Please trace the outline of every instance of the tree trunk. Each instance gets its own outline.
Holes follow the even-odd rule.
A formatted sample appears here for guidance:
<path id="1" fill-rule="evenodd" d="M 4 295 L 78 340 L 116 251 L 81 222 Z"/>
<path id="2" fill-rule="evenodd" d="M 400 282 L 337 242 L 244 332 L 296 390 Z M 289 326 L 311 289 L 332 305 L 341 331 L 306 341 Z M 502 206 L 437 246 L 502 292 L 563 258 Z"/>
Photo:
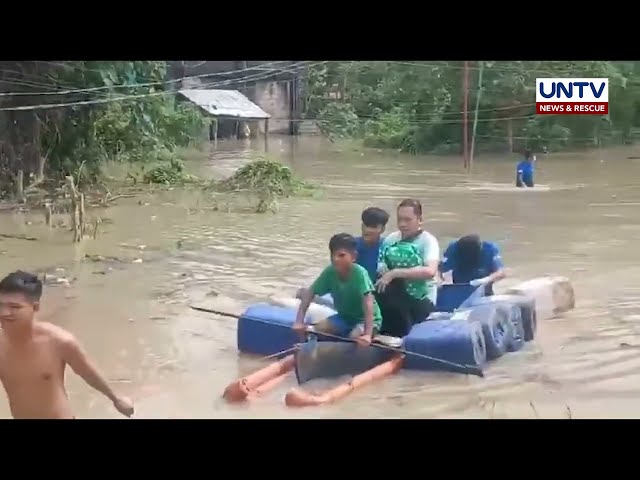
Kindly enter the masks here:
<path id="1" fill-rule="evenodd" d="M 46 158 L 40 154 L 39 156 L 38 154 L 38 163 L 36 173 L 36 182 L 42 182 L 44 179 L 44 170 L 46 162 Z"/>
<path id="2" fill-rule="evenodd" d="M 15 183 L 15 191 L 16 197 L 18 201 L 22 202 L 25 200 L 24 193 L 24 173 L 22 169 L 20 169 L 17 173 Z"/>

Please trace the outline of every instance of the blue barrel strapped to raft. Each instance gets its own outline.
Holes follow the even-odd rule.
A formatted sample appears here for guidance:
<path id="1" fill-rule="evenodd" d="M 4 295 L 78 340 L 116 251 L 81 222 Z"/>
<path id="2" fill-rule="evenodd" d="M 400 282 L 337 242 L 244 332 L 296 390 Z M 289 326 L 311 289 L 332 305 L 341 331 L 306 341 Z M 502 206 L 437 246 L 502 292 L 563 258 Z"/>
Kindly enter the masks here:
<path id="1" fill-rule="evenodd" d="M 481 326 L 486 348 L 487 360 L 493 360 L 498 358 L 505 354 L 512 346 L 514 338 L 514 327 L 512 317 L 512 310 L 504 305 L 499 305 L 487 304 L 470 308 L 462 309 L 455 312 L 451 319 L 453 321 L 478 322 Z"/>
<path id="2" fill-rule="evenodd" d="M 405 360 L 405 368 L 420 370 L 444 370 L 456 372 L 460 370 L 410 353 L 414 353 L 462 365 L 482 366 L 487 360 L 497 358 L 506 352 L 520 350 L 525 340 L 530 340 L 535 332 L 535 305 L 532 299 L 515 295 L 502 295 L 483 297 L 484 287 L 472 287 L 467 284 L 440 285 L 436 307 L 437 312 L 431 315 L 429 320 L 416 325 L 403 340 L 403 349 L 409 353 Z M 288 350 L 301 341 L 300 336 L 291 328 L 296 318 L 297 309 L 264 303 L 258 303 L 247 308 L 238 321 L 237 340 L 238 350 L 244 353 L 263 355 L 271 355 Z M 330 305 L 330 298 L 324 298 Z M 318 340 L 326 340 L 320 335 Z"/>
<path id="3" fill-rule="evenodd" d="M 435 306 L 437 312 L 452 312 L 459 308 L 463 308 L 464 304 L 472 300 L 478 299 L 484 297 L 485 287 L 483 286 L 475 287 L 468 284 L 467 282 L 463 284 L 443 284 L 438 287 L 436 302 Z"/>
<path id="4" fill-rule="evenodd" d="M 520 295 L 508 295 L 501 294 L 480 298 L 473 298 L 463 303 L 461 308 L 470 308 L 481 305 L 490 304 L 498 304 L 515 305 L 521 310 L 521 317 L 525 333 L 525 341 L 532 341 L 535 337 L 537 326 L 537 321 L 535 300 L 526 296 Z"/>
<path id="5" fill-rule="evenodd" d="M 415 325 L 404 339 L 403 346 L 404 350 L 426 356 L 433 357 L 450 362 L 464 365 L 483 366 L 486 362 L 486 349 L 481 326 L 479 322 L 471 322 L 452 320 L 432 320 Z M 414 355 L 407 355 L 404 364 L 405 368 L 415 370 L 440 370 L 465 373 L 455 367 Z"/>
<path id="6" fill-rule="evenodd" d="M 296 319 L 297 311 L 293 309 L 277 306 L 265 303 L 258 303 L 248 307 L 238 320 L 237 335 L 237 347 L 240 352 L 268 356 L 291 348 L 300 341 L 299 335 L 291 328 Z"/>
<path id="7" fill-rule="evenodd" d="M 521 349 L 525 343 L 526 334 L 522 317 L 520 308 L 516 305 L 512 305 L 502 304 L 503 307 L 511 310 L 511 319 L 513 327 L 513 337 L 508 349 L 509 352 L 515 352 Z"/>

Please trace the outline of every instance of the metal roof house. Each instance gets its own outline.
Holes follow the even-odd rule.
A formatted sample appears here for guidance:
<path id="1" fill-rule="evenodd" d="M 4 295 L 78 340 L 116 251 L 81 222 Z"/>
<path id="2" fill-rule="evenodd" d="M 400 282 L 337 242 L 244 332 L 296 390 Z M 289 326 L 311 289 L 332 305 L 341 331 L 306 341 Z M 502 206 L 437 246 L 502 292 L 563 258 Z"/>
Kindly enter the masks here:
<path id="1" fill-rule="evenodd" d="M 306 62 L 294 61 L 168 61 L 167 78 L 171 83 L 168 87 L 176 93 L 181 90 L 202 89 L 214 89 L 237 90 L 271 116 L 269 123 L 269 133 L 294 134 L 304 109 L 303 94 Z M 259 121 L 251 127 L 253 134 L 264 129 L 264 121 Z M 225 121 L 220 133 L 225 131 L 229 122 Z"/>
<path id="2" fill-rule="evenodd" d="M 236 120 L 236 133 L 241 122 L 254 121 L 265 121 L 265 135 L 268 135 L 268 123 L 271 116 L 237 90 L 192 89 L 181 89 L 178 93 L 192 103 L 196 105 L 204 112 L 208 115 L 216 118 L 218 120 Z M 217 140 L 217 121 L 216 121 L 215 132 L 212 125 L 213 138 Z"/>
<path id="3" fill-rule="evenodd" d="M 270 115 L 263 110 L 257 105 L 249 100 L 246 96 L 236 90 L 216 90 L 194 89 L 184 89 L 179 91 L 180 94 L 202 109 L 211 116 L 246 120 L 265 120 L 270 118 Z"/>

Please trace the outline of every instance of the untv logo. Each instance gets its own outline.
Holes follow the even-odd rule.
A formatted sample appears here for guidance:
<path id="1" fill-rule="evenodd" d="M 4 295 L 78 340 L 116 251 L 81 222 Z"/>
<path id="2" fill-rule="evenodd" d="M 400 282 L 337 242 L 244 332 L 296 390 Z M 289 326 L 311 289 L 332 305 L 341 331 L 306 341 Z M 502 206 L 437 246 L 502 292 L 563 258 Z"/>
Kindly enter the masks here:
<path id="1" fill-rule="evenodd" d="M 536 78 L 536 113 L 541 114 L 587 114 L 604 115 L 608 114 L 609 82 L 608 78 Z"/>

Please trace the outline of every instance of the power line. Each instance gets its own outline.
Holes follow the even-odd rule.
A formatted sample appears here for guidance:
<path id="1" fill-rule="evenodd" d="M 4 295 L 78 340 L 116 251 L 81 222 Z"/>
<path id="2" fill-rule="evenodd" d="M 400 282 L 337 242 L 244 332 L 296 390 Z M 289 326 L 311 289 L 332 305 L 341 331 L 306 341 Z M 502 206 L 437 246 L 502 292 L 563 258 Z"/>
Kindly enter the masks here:
<path id="1" fill-rule="evenodd" d="M 390 64 L 423 67 L 435 69 L 436 68 L 446 68 L 459 70 L 463 70 L 463 65 L 452 65 L 448 63 L 427 63 L 400 61 L 396 61 L 352 62 L 342 62 L 334 61 L 334 63 L 348 63 L 351 65 L 361 63 L 365 66 L 369 67 L 373 63 L 381 65 Z M 576 70 L 582 71 L 587 69 L 585 69 L 566 67 L 566 68 L 553 71 L 529 68 L 524 66 L 521 69 L 517 68 L 513 68 L 497 67 L 493 64 L 490 68 L 486 66 L 487 70 L 496 71 L 500 71 L 516 73 L 542 73 L 548 75 L 555 75 L 559 74 L 576 76 Z M 469 70 L 479 70 L 479 67 L 469 65 Z M 547 62 L 552 64 L 559 62 Z M 575 65 L 578 67 L 581 65 Z"/>
<path id="2" fill-rule="evenodd" d="M 412 114 L 408 112 L 402 112 L 402 113 L 411 117 L 411 118 L 432 117 L 451 115 L 461 115 L 465 113 L 462 111 L 446 111 L 442 112 L 426 112 L 418 114 Z M 535 102 L 529 103 L 519 104 L 512 106 L 488 108 L 484 109 L 479 109 L 478 112 L 495 112 L 532 107 L 537 104 Z M 416 102 L 407 102 L 403 104 L 410 104 L 418 106 L 439 106 L 442 104 L 436 104 Z M 379 118 L 379 115 L 369 115 L 359 114 L 354 112 L 356 116 L 364 118 Z M 382 114 L 394 114 L 390 112 L 382 112 Z"/>
<path id="3" fill-rule="evenodd" d="M 504 68 L 492 66 L 490 67 L 486 67 L 487 70 L 496 71 L 500 71 L 518 73 L 525 73 L 534 72 L 549 74 L 575 74 L 575 69 L 560 71 L 550 72 L 546 70 L 523 68 L 524 69 L 510 68 Z M 385 63 L 401 65 L 425 67 L 437 67 L 463 70 L 463 66 L 444 64 L 427 64 L 410 62 L 394 61 L 389 61 Z M 469 70 L 479 70 L 479 67 L 469 66 Z"/>
<path id="4" fill-rule="evenodd" d="M 109 86 L 90 87 L 73 89 L 46 91 L 24 92 L 0 92 L 0 97 L 15 96 L 65 95 L 70 94 L 91 92 L 115 88 L 133 88 L 160 85 L 165 85 L 190 79 L 229 75 L 250 70 L 261 70 L 272 65 L 286 63 L 286 61 L 277 61 L 257 66 L 223 72 L 186 76 L 176 79 L 165 81 L 158 81 L 136 84 L 120 84 Z M 436 68 L 440 68 L 461 69 L 461 66 L 445 64 L 434 64 L 394 61 L 386 61 L 378 63 L 403 65 Z M 88 68 L 83 66 L 71 65 L 53 62 L 39 61 L 37 62 L 44 63 L 62 67 L 90 71 L 101 72 L 101 70 Z M 490 70 L 499 70 L 517 73 L 523 73 L 539 71 L 550 74 L 548 71 L 527 69 L 524 72 L 517 69 L 511 69 L 491 67 Z M 51 86 L 42 83 L 38 84 L 34 82 L 29 83 L 12 81 L 16 85 L 34 86 L 38 85 L 45 86 Z M 8 83 L 10 82 L 5 80 L 0 80 Z M 556 74 L 566 74 L 562 73 L 556 72 Z M 356 62 L 349 62 L 352 65 Z M 392 103 L 402 103 L 396 101 Z M 477 67 L 468 67 L 474 69 Z M 507 109 L 511 107 L 504 107 Z"/>
<path id="5" fill-rule="evenodd" d="M 160 91 L 141 94 L 127 95 L 123 96 L 72 102 L 48 104 L 30 105 L 0 108 L 0 111 L 23 111 L 58 108 L 73 106 L 101 104 L 134 99 L 165 95 L 174 95 L 178 93 L 173 91 Z M 302 61 L 297 64 L 290 65 L 284 70 L 278 70 L 268 73 L 262 73 L 252 76 L 248 76 L 241 78 L 228 80 L 205 85 L 203 87 L 220 86 L 235 83 L 241 83 L 247 81 L 255 81 L 265 79 L 289 70 L 295 66 L 306 63 L 306 61 Z M 309 65 L 302 65 L 299 69 L 307 67 Z M 319 64 L 324 62 L 316 62 Z"/>
<path id="6" fill-rule="evenodd" d="M 201 78 L 231 75 L 250 70 L 255 70 L 255 67 L 247 67 L 247 68 L 222 72 L 203 74 L 191 76 L 186 76 L 176 79 L 135 84 L 119 84 L 108 86 L 91 87 L 76 89 L 33 92 L 4 92 L 0 93 L 0 97 L 11 96 L 29 96 L 52 95 L 64 95 L 97 91 L 115 88 L 135 88 L 162 85 L 166 85 L 179 82 L 185 80 Z M 277 63 L 287 63 L 287 61 L 280 61 L 276 62 L 270 62 L 261 66 L 263 67 L 272 66 Z"/>
<path id="7" fill-rule="evenodd" d="M 463 123 L 463 119 L 457 120 L 442 120 L 434 121 L 414 120 L 408 119 L 407 124 L 428 125 L 459 124 Z M 530 119 L 536 118 L 536 114 L 533 115 L 521 116 L 478 119 L 478 122 L 497 122 L 513 120 Z M 340 118 L 338 115 L 327 115 L 320 118 L 308 119 L 306 120 L 322 121 L 325 119 Z M 369 120 L 369 118 L 357 116 L 358 120 L 365 121 Z M 560 114 L 548 114 L 544 117 L 556 116 Z"/>
<path id="8" fill-rule="evenodd" d="M 59 80 L 54 78 L 47 72 L 24 72 L 6 69 L 0 69 L 0 72 L 4 72 L 16 74 L 19 78 L 11 78 L 14 84 L 19 85 L 19 80 L 25 80 L 25 78 L 33 77 L 39 82 L 31 81 L 34 85 L 42 86 L 47 88 L 60 86 L 62 88 L 76 88 L 76 85 L 69 85 L 59 81 Z M 42 83 L 46 81 L 48 83 Z"/>

